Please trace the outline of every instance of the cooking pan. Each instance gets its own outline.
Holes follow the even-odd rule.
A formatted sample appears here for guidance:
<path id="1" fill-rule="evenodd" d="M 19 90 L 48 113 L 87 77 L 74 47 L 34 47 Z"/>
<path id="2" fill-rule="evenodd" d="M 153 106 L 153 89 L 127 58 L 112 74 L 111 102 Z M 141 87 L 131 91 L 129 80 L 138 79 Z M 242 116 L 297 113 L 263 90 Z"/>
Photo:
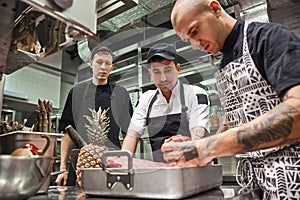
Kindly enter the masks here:
<path id="1" fill-rule="evenodd" d="M 101 162 L 105 163 L 108 157 L 119 156 L 124 156 L 128 157 L 128 164 L 122 168 L 106 168 L 106 165 L 104 164 L 102 168 L 96 168 L 82 169 L 82 189 L 85 194 L 100 196 L 136 198 L 167 199 L 180 199 L 206 191 L 221 185 L 223 180 L 222 175 L 222 169 L 221 165 L 210 165 L 202 167 L 188 167 L 184 168 L 178 167 L 164 167 L 142 168 L 134 169 L 132 163 L 132 157 L 130 153 L 126 151 L 112 151 L 104 154 Z"/>

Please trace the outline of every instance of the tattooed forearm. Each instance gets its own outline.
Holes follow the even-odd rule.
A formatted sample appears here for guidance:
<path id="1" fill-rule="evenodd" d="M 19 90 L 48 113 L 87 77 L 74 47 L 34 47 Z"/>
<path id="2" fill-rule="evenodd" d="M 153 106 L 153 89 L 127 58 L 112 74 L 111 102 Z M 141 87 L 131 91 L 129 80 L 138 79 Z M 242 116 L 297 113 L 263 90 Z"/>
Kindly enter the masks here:
<path id="1" fill-rule="evenodd" d="M 299 97 L 292 95 L 288 94 L 288 92 L 284 95 L 283 100 L 291 99 L 295 99 L 300 100 L 300 97 Z"/>
<path id="2" fill-rule="evenodd" d="M 208 131 L 204 128 L 199 126 L 194 128 L 191 130 L 191 135 L 193 140 L 195 139 L 199 139 L 204 137 L 208 135 Z"/>
<path id="3" fill-rule="evenodd" d="M 183 155 L 185 161 L 188 161 L 199 157 L 196 146 L 194 142 L 190 142 L 192 143 L 189 143 L 189 145 L 185 146 L 182 147 Z"/>
<path id="4" fill-rule="evenodd" d="M 255 150 L 259 145 L 278 140 L 278 144 L 285 139 L 291 134 L 292 126 L 294 120 L 291 114 L 299 112 L 297 109 L 290 105 L 285 103 L 283 103 L 265 115 L 264 119 L 261 120 L 254 123 L 250 123 L 246 125 L 241 127 L 237 136 L 238 142 L 244 146 L 244 151 L 250 151 Z"/>
<path id="5" fill-rule="evenodd" d="M 214 134 L 216 135 L 211 135 L 205 138 L 205 140 L 203 140 L 204 144 L 203 143 L 203 148 L 201 148 L 200 157 L 205 157 L 211 153 L 215 148 L 217 143 L 219 140 L 221 136 L 218 134 Z"/>

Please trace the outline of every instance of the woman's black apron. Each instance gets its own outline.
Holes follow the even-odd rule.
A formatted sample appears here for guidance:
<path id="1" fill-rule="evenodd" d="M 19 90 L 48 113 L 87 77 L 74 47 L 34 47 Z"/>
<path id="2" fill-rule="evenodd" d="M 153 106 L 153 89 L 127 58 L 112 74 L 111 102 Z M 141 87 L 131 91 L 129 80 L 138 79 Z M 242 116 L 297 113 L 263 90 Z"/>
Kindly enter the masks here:
<path id="1" fill-rule="evenodd" d="M 150 103 L 147 114 L 146 121 L 146 125 L 148 125 L 148 130 L 149 138 L 152 149 L 153 161 L 161 162 L 165 162 L 161 149 L 161 147 L 164 142 L 164 140 L 172 136 L 179 134 L 186 136 L 190 136 L 189 126 L 186 112 L 188 108 L 185 105 L 183 85 L 180 82 L 180 95 L 181 109 L 181 113 L 175 114 L 171 114 L 163 116 L 155 117 L 150 118 L 150 112 L 159 92 L 158 89 L 153 97 Z"/>

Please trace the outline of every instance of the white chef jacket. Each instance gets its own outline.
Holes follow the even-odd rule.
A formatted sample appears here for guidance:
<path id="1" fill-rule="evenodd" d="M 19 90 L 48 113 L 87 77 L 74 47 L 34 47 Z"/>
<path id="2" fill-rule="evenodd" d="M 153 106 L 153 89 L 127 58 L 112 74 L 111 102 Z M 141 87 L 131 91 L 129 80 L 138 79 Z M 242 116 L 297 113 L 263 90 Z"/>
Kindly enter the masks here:
<path id="1" fill-rule="evenodd" d="M 181 113 L 180 88 L 179 80 L 173 89 L 171 97 L 168 104 L 166 100 L 162 93 L 159 89 L 153 90 L 149 90 L 143 93 L 140 97 L 138 105 L 135 109 L 129 126 L 128 131 L 132 130 L 137 132 L 141 135 L 143 134 L 146 127 L 146 121 L 147 113 L 149 110 L 150 103 L 152 99 L 158 90 L 159 92 L 156 99 L 153 104 L 149 114 L 149 118 L 163 116 L 171 114 L 176 114 Z M 209 112 L 209 107 L 210 105 L 207 93 L 204 89 L 194 85 L 183 84 L 184 93 L 185 101 L 185 106 L 188 108 L 186 112 L 189 125 L 189 129 L 199 126 L 206 128 L 209 132 L 208 126 Z"/>

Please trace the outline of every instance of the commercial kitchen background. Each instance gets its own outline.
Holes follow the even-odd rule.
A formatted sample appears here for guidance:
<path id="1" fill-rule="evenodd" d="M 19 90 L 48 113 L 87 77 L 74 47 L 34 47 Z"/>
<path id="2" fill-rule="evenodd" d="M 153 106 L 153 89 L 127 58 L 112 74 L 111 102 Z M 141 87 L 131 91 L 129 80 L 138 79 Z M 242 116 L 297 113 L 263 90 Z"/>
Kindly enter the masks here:
<path id="1" fill-rule="evenodd" d="M 166 42 L 174 44 L 182 59 L 180 77 L 189 83 L 198 85 L 206 89 L 211 98 L 211 111 L 210 130 L 212 134 L 217 130 L 222 114 L 213 76 L 223 54 L 212 55 L 198 50 L 193 50 L 190 45 L 181 41 L 172 29 L 170 14 L 174 0 L 86 0 L 64 1 L 73 3 L 62 5 L 58 7 L 45 0 L 0 0 L 1 29 L 0 33 L 1 43 L 0 71 L 4 74 L 0 83 L 0 97 L 1 119 L 7 121 L 13 120 L 21 122 L 29 116 L 32 111 L 36 109 L 38 99 L 48 99 L 53 101 L 53 132 L 57 132 L 57 125 L 69 90 L 74 84 L 91 78 L 87 62 L 90 49 L 100 42 L 110 47 L 116 56 L 115 68 L 110 77 L 111 81 L 126 87 L 129 92 L 134 106 L 137 102 L 141 93 L 153 86 L 144 67 L 147 50 L 154 44 L 160 42 Z M 218 0 L 230 15 L 243 18 L 247 21 L 264 21 L 280 23 L 294 31 L 300 38 L 300 0 Z M 226 157 L 218 160 L 223 166 L 224 181 L 232 179 L 235 172 L 236 161 L 234 157 Z M 145 135 L 140 141 L 137 156 L 151 160 L 150 148 L 148 139 Z M 59 141 L 58 141 L 56 153 L 59 154 Z M 38 47 L 45 48 L 39 51 L 33 50 Z M 28 47 L 33 44 L 33 49 Z"/>

